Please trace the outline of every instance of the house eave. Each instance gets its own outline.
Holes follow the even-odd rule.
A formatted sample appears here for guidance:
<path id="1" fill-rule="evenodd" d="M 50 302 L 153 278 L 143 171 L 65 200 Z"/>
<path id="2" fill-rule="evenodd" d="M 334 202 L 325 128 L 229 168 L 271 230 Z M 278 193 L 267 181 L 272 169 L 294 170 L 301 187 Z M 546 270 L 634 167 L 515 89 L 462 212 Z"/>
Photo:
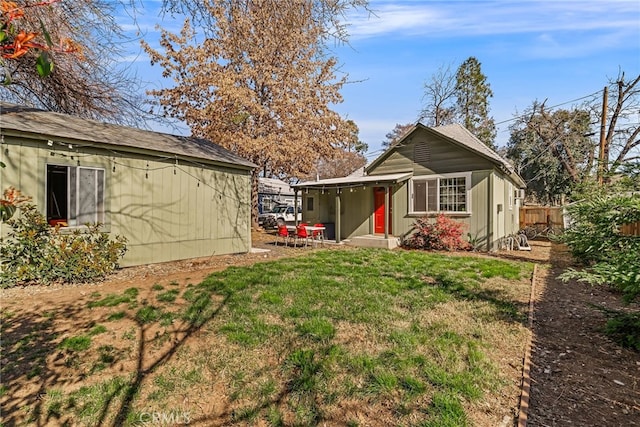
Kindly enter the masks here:
<path id="1" fill-rule="evenodd" d="M 392 185 L 408 180 L 413 176 L 413 172 L 405 172 L 401 173 L 380 175 L 369 175 L 357 177 L 350 176 L 342 178 L 336 178 L 314 181 L 310 181 L 291 185 L 295 190 L 316 189 L 349 188 L 364 186 L 371 187 L 371 186 Z"/>

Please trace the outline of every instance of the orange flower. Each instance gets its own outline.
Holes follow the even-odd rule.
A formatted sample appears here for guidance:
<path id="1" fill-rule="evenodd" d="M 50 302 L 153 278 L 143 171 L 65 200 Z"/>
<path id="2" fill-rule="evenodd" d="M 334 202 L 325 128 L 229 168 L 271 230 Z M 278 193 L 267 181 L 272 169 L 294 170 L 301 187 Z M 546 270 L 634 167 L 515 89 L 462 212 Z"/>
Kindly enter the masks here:
<path id="1" fill-rule="evenodd" d="M 26 196 L 22 195 L 21 191 L 14 188 L 14 187 L 10 186 L 10 187 L 4 190 L 4 199 L 0 199 L 0 203 L 4 205 L 16 205 L 22 203 L 31 199 L 31 197 Z"/>
<path id="2" fill-rule="evenodd" d="M 18 58 L 22 56 L 27 53 L 30 48 L 41 48 L 44 46 L 34 43 L 29 42 L 36 37 L 38 33 L 26 33 L 22 30 L 14 39 L 13 43 L 3 46 L 3 49 L 13 51 L 10 53 L 3 53 L 2 57 L 10 59 Z"/>

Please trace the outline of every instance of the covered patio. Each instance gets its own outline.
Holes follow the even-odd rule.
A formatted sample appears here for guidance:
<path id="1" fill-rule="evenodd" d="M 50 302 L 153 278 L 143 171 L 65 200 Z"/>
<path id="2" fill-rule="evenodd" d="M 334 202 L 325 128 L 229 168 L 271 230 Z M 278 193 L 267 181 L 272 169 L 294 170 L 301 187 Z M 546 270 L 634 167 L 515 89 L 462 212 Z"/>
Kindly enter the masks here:
<path id="1" fill-rule="evenodd" d="M 392 222 L 392 193 L 397 186 L 413 176 L 412 171 L 392 174 L 376 175 L 351 175 L 346 177 L 304 182 L 292 185 L 294 192 L 294 202 L 297 206 L 301 201 L 303 208 L 303 221 L 329 223 L 337 244 L 345 240 L 351 244 L 359 246 L 391 248 L 397 246 L 398 238 L 393 235 Z"/>

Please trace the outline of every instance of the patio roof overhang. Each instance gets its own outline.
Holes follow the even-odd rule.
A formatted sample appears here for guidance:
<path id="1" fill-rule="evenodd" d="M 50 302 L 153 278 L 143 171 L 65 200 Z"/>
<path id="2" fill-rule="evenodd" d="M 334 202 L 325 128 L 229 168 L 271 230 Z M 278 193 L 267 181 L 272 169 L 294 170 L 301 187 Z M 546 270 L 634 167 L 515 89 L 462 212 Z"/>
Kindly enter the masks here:
<path id="1" fill-rule="evenodd" d="M 413 176 L 413 172 L 404 172 L 400 173 L 381 175 L 355 176 L 349 176 L 341 178 L 336 178 L 313 181 L 309 181 L 291 185 L 295 191 L 309 189 L 334 189 L 351 188 L 365 186 L 378 186 L 391 185 L 406 181 Z"/>

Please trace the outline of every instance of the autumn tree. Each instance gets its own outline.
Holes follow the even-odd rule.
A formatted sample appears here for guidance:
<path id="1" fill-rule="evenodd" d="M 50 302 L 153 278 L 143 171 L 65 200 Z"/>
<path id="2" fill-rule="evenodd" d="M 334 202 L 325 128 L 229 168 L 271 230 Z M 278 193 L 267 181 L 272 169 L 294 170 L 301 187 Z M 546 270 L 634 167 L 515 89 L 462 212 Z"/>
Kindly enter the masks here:
<path id="1" fill-rule="evenodd" d="M 264 172 L 274 176 L 299 177 L 310 172 L 320 157 L 330 157 L 335 148 L 342 146 L 349 140 L 350 126 L 329 107 L 342 101 L 340 91 L 347 77 L 337 78 L 335 74 L 336 59 L 325 55 L 321 43 L 328 31 L 326 21 L 318 19 L 318 4 L 332 4 L 336 1 L 312 2 L 293 0 L 274 1 L 226 0 L 191 5 L 196 9 L 196 22 L 209 24 L 208 28 L 199 30 L 186 18 L 181 34 L 173 34 L 163 29 L 160 42 L 164 53 L 153 49 L 147 44 L 143 44 L 152 61 L 163 67 L 163 76 L 174 78 L 175 87 L 151 91 L 166 115 L 184 121 L 195 135 L 215 142 L 250 160 L 259 166 L 254 172 L 252 182 L 252 219 L 257 220 L 258 205 L 257 201 L 258 175 Z"/>
<path id="2" fill-rule="evenodd" d="M 349 133 L 349 137 L 345 147 L 336 147 L 329 156 L 319 158 L 315 166 L 308 175 L 302 178 L 303 181 L 309 181 L 319 179 L 324 179 L 344 177 L 349 175 L 361 168 L 366 164 L 366 159 L 364 155 L 368 149 L 368 145 L 360 140 L 358 126 L 351 120 L 347 120 L 347 125 L 350 129 Z"/>
<path id="3" fill-rule="evenodd" d="M 481 141 L 490 148 L 494 148 L 494 142 L 496 135 L 496 129 L 494 120 L 489 115 L 489 98 L 494 96 L 486 77 L 481 70 L 481 63 L 474 57 L 469 57 L 466 61 L 461 64 L 458 69 L 456 75 L 456 82 L 457 114 L 465 127 Z"/>
<path id="4" fill-rule="evenodd" d="M 11 20 L 16 27 L 16 35 L 29 34 L 34 37 L 25 42 L 36 48 L 21 51 L 22 55 L 0 61 L 0 73 L 4 84 L 0 90 L 0 100 L 88 118 L 126 124 L 137 124 L 143 114 L 143 94 L 140 81 L 120 66 L 118 61 L 124 54 L 124 33 L 115 18 L 116 12 L 126 7 L 133 7 L 133 0 L 123 0 L 119 2 L 108 0 L 49 0 L 37 3 L 22 1 L 12 2 L 2 1 L 3 10 L 21 10 L 25 12 Z M 46 66 L 48 61 L 52 68 L 46 72 L 48 78 L 42 78 L 40 72 L 34 72 L 35 65 Z M 47 54 L 43 62 L 43 50 Z"/>
<path id="5" fill-rule="evenodd" d="M 396 124 L 394 128 L 389 132 L 385 136 L 385 140 L 383 140 L 381 145 L 385 148 L 389 147 L 399 140 L 408 132 L 413 128 L 414 124 L 410 123 L 405 124 Z"/>
<path id="6" fill-rule="evenodd" d="M 423 101 L 425 104 L 420 114 L 420 121 L 427 126 L 439 126 L 454 123 L 456 119 L 456 98 L 457 94 L 456 87 L 456 75 L 453 73 L 450 65 L 440 67 L 423 86 L 424 88 Z"/>

